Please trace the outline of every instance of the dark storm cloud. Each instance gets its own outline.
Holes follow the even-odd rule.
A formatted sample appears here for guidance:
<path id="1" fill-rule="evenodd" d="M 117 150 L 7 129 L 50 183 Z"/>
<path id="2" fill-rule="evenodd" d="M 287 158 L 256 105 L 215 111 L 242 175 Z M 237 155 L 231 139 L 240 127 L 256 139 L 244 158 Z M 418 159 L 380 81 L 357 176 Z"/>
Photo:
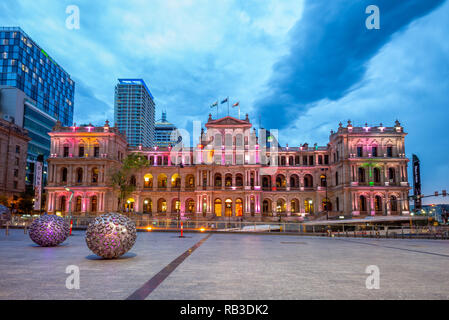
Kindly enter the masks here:
<path id="1" fill-rule="evenodd" d="M 366 64 L 390 39 L 393 34 L 402 30 L 414 20 L 427 14 L 444 2 L 443 0 L 432 0 L 394 1 L 390 0 L 364 1 L 314 1 L 306 2 L 303 17 L 290 31 L 291 45 L 289 54 L 276 63 L 273 68 L 273 73 L 267 87 L 267 95 L 259 98 L 255 103 L 264 120 L 264 125 L 268 128 L 286 128 L 313 103 L 323 99 L 335 100 L 341 98 L 356 84 L 361 80 L 366 70 Z M 372 4 L 377 5 L 380 10 L 380 30 L 368 30 L 364 24 L 369 14 L 365 13 L 366 7 Z"/>

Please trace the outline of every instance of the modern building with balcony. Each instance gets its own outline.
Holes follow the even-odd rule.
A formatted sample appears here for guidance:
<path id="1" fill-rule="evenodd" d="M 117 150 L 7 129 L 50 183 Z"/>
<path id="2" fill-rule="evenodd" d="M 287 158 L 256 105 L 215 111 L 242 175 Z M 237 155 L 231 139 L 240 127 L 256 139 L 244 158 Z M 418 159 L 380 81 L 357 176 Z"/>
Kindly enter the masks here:
<path id="1" fill-rule="evenodd" d="M 67 212 L 69 195 L 63 186 L 68 185 L 75 191 L 76 207 L 75 214 L 88 215 L 119 209 L 118 196 L 103 178 L 106 169 L 119 165 L 125 155 L 136 152 L 149 160 L 149 166 L 131 174 L 128 182 L 136 187 L 126 202 L 126 210 L 163 217 L 180 214 L 185 217 L 222 219 L 259 218 L 266 216 L 296 217 L 300 220 L 306 217 L 318 218 L 327 215 L 331 217 L 348 216 L 409 215 L 407 164 L 404 141 L 406 134 L 398 121 L 393 127 L 376 126 L 354 127 L 349 121 L 346 127 L 340 123 L 338 131 L 331 131 L 329 143 L 325 146 L 302 144 L 298 146 L 280 146 L 277 142 L 268 144 L 267 132 L 261 129 L 257 135 L 247 115 L 244 121 L 229 116 L 216 120 L 210 116 L 195 147 L 127 147 L 124 139 L 115 128 L 103 127 L 76 128 L 56 127 L 51 134 L 52 140 L 52 153 L 50 161 L 50 181 L 47 189 L 50 195 L 48 211 Z M 99 150 L 86 152 L 86 145 Z"/>

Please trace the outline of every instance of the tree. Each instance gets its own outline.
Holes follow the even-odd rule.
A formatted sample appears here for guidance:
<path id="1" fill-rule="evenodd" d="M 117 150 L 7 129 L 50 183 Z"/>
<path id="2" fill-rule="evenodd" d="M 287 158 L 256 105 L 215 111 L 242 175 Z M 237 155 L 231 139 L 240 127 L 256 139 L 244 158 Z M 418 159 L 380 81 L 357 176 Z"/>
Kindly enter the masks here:
<path id="1" fill-rule="evenodd" d="M 27 191 L 22 193 L 21 194 L 19 199 L 17 202 L 17 209 L 22 213 L 29 214 L 33 209 L 33 202 L 34 194 L 31 192 Z"/>
<path id="2" fill-rule="evenodd" d="M 131 176 L 149 165 L 149 161 L 144 155 L 136 153 L 132 153 L 125 158 L 121 166 L 121 167 L 111 170 L 109 174 L 112 187 L 119 193 L 119 207 L 123 212 L 124 210 L 125 199 L 131 194 L 135 191 L 136 187 L 131 181 Z"/>

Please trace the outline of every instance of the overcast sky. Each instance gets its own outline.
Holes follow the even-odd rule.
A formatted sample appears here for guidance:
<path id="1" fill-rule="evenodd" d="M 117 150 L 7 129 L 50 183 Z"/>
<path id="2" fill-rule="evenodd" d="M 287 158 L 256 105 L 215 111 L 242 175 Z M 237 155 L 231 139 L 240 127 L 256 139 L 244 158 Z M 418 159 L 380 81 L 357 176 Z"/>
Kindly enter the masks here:
<path id="1" fill-rule="evenodd" d="M 423 190 L 426 194 L 449 187 L 449 143 L 446 129 L 449 118 L 449 2 L 441 0 L 376 0 L 364 1 L 312 0 L 308 1 L 250 0 L 241 1 L 163 0 L 92 1 L 30 0 L 1 0 L 0 5 L 0 26 L 19 26 L 67 71 L 76 82 L 74 122 L 81 123 L 103 124 L 106 118 L 113 122 L 114 87 L 118 78 L 144 78 L 155 99 L 157 120 L 161 117 L 161 110 L 167 110 L 168 120 L 190 131 L 194 120 L 207 121 L 211 103 L 229 96 L 231 103 L 240 101 L 242 118 L 246 112 L 257 127 L 260 117 L 263 127 L 280 129 L 279 141 L 284 145 L 296 146 L 303 143 L 326 145 L 330 130 L 350 119 L 357 125 L 393 125 L 397 118 L 408 133 L 406 140 L 407 157 L 417 153 L 422 162 Z M 380 30 L 368 30 L 365 26 L 366 6 L 376 4 L 380 10 Z M 71 30 L 66 27 L 66 7 L 74 4 L 80 8 L 80 30 Z M 228 109 L 222 106 L 220 116 L 226 115 Z M 237 117 L 237 108 L 230 114 Z"/>

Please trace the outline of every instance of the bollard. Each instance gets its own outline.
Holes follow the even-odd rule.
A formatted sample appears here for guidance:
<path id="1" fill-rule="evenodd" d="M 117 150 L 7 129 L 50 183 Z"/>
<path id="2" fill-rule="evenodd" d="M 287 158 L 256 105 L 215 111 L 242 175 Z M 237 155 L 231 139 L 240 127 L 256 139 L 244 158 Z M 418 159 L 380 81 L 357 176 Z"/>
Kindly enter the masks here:
<path id="1" fill-rule="evenodd" d="M 6 225 L 6 236 L 9 236 L 9 222 L 7 222 Z"/>
<path id="2" fill-rule="evenodd" d="M 25 222 L 24 227 L 24 234 L 27 234 L 27 225 Z"/>

